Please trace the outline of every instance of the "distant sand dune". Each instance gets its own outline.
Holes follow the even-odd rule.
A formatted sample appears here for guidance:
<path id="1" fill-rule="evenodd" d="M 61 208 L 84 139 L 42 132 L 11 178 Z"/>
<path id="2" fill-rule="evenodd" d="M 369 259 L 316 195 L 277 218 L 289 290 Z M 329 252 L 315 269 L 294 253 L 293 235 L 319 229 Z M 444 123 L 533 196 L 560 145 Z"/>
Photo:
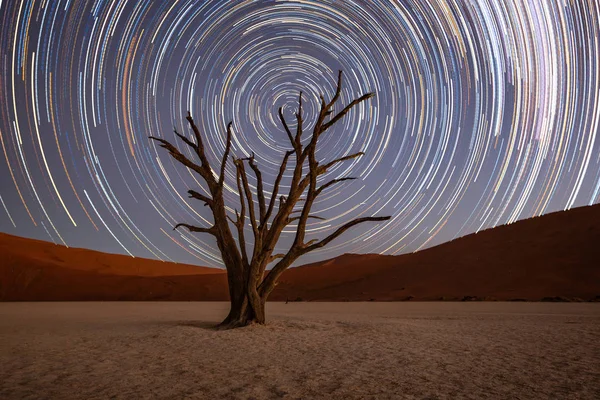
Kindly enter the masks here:
<path id="1" fill-rule="evenodd" d="M 330 260 L 287 270 L 269 300 L 340 301 L 451 300 L 472 299 L 499 300 L 539 300 L 546 297 L 589 300 L 600 296 L 600 204 L 551 214 L 480 232 L 420 252 L 398 256 L 366 255 L 346 255 Z M 0 234 L 0 300 L 227 300 L 226 276 L 222 270 L 156 261 L 57 246 L 50 243 Z"/>

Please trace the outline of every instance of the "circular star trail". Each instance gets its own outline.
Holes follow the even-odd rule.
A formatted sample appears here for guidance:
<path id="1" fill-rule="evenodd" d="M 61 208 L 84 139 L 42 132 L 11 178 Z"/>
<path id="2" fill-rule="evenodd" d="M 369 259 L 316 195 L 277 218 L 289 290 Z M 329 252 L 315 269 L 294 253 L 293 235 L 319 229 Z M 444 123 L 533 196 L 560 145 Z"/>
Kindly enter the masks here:
<path id="1" fill-rule="evenodd" d="M 304 262 L 351 252 L 396 254 L 418 250 L 473 232 L 540 214 L 600 202 L 600 7 L 596 1 L 467 0 L 337 1 L 148 1 L 0 0 L 0 177 L 0 231 L 111 252 L 216 266 L 221 259 L 212 237 L 171 230 L 175 222 L 210 224 L 209 209 L 185 194 L 188 189 L 204 190 L 203 182 L 147 139 L 151 134 L 177 143 L 173 128 L 190 135 L 184 117 L 189 109 L 202 131 L 210 160 L 216 165 L 224 150 L 226 123 L 233 121 L 233 154 L 239 158 L 255 153 L 269 193 L 289 141 L 276 116 L 280 105 L 292 127 L 299 91 L 303 91 L 307 133 L 316 117 L 319 94 L 332 98 L 338 69 L 344 71 L 344 87 L 336 110 L 366 92 L 376 92 L 376 97 L 354 109 L 323 136 L 318 156 L 323 162 L 363 150 L 366 156 L 337 166 L 323 179 L 356 176 L 327 193 L 315 204 L 314 213 L 328 219 L 309 223 L 307 239 L 325 237 L 341 224 L 361 215 L 394 215 L 387 223 L 358 226 Z M 225 198 L 232 210 L 237 204 L 234 170 L 231 163 L 227 173 Z M 281 253 L 293 238 L 291 225 L 279 244 Z M 179 141 L 178 148 L 193 157 Z"/>

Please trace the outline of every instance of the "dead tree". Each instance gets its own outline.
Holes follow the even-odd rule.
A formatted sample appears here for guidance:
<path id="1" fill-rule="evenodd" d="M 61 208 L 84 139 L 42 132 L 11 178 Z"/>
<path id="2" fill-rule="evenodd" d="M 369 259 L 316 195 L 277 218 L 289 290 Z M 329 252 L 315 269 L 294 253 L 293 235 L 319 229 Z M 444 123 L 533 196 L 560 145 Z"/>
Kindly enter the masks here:
<path id="1" fill-rule="evenodd" d="M 340 70 L 338 77 L 336 92 L 330 101 L 326 102 L 324 96 L 320 96 L 320 110 L 309 142 L 305 146 L 301 141 L 303 133 L 302 91 L 298 99 L 298 110 L 295 114 L 297 125 L 294 133 L 289 127 L 280 108 L 278 114 L 292 149 L 285 152 L 269 200 L 265 195 L 262 175 L 253 155 L 245 158 L 233 158 L 240 204 L 240 210 L 235 212 L 235 218 L 227 214 L 223 194 L 227 162 L 231 152 L 232 122 L 228 124 L 226 132 L 226 144 L 218 176 L 213 171 L 206 156 L 201 134 L 188 111 L 187 120 L 195 137 L 195 141 L 175 131 L 176 135 L 193 150 L 199 161 L 193 162 L 167 140 L 156 137 L 149 137 L 168 150 L 172 157 L 201 176 L 206 183 L 209 195 L 205 195 L 193 190 L 188 191 L 189 196 L 202 202 L 212 210 L 214 222 L 212 226 L 200 227 L 184 223 L 177 224 L 174 228 L 185 227 L 191 232 L 205 233 L 215 236 L 227 273 L 231 308 L 229 314 L 219 326 L 225 328 L 244 326 L 250 323 L 265 323 L 265 302 L 277 283 L 278 278 L 293 262 L 303 255 L 325 246 L 350 228 L 363 222 L 387 220 L 391 217 L 360 217 L 344 224 L 328 236 L 320 240 L 305 241 L 305 230 L 309 219 L 323 219 L 311 214 L 311 209 L 317 197 L 325 190 L 339 183 L 356 178 L 348 177 L 333 179 L 321 185 L 316 180 L 336 164 L 363 156 L 362 151 L 327 162 L 318 162 L 315 155 L 319 139 L 328 129 L 343 118 L 353 107 L 374 96 L 371 92 L 355 99 L 334 115 L 333 108 L 341 93 L 342 75 Z M 297 227 L 293 243 L 286 254 L 272 254 L 284 228 L 295 222 Z M 289 192 L 280 196 L 279 186 L 291 160 L 295 160 Z M 246 218 L 248 218 L 254 238 L 254 242 L 251 254 L 247 249 L 245 236 Z M 249 186 L 247 165 L 256 177 L 256 193 Z M 229 220 L 237 232 L 237 241 L 228 222 Z M 267 271 L 267 265 L 276 262 L 271 269 Z"/>

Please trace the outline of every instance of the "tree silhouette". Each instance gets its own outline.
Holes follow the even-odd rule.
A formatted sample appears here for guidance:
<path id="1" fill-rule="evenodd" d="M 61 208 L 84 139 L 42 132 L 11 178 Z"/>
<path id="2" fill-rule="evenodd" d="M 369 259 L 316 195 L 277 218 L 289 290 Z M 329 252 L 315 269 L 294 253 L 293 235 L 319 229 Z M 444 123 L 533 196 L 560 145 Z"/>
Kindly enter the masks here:
<path id="1" fill-rule="evenodd" d="M 309 142 L 305 145 L 301 142 L 303 130 L 302 91 L 298 99 L 298 110 L 295 114 L 297 124 L 295 133 L 288 127 L 281 106 L 277 112 L 292 148 L 284 154 L 271 196 L 267 201 L 264 191 L 262 175 L 253 155 L 245 158 L 232 157 L 236 172 L 236 181 L 241 210 L 235 210 L 235 219 L 227 214 L 223 194 L 226 167 L 231 150 L 232 122 L 228 124 L 226 131 L 226 147 L 222 158 L 218 177 L 213 171 L 205 154 L 205 149 L 200 132 L 189 112 L 186 118 L 195 137 L 195 142 L 175 131 L 176 136 L 192 148 L 200 163 L 193 162 L 168 141 L 157 137 L 149 137 L 168 150 L 172 157 L 201 176 L 206 183 L 210 197 L 193 190 L 188 191 L 189 196 L 205 203 L 212 211 L 214 222 L 211 227 L 200 227 L 184 223 L 177 224 L 174 228 L 185 227 L 191 232 L 205 233 L 215 236 L 227 273 L 231 307 L 228 315 L 218 327 L 229 328 L 244 326 L 253 322 L 265 324 L 265 302 L 277 283 L 279 276 L 300 256 L 325 246 L 350 228 L 363 222 L 387 220 L 391 217 L 361 217 L 345 223 L 328 236 L 320 240 L 315 239 L 305 242 L 305 233 L 308 219 L 324 219 L 310 213 L 316 198 L 325 190 L 341 182 L 357 178 L 347 177 L 333 179 L 319 186 L 316 179 L 336 164 L 363 156 L 362 151 L 327 162 L 318 162 L 315 155 L 320 136 L 349 112 L 353 107 L 374 96 L 371 92 L 355 99 L 335 115 L 332 110 L 341 93 L 342 71 L 339 71 L 336 93 L 330 101 L 326 102 L 324 96 L 320 96 L 320 110 Z M 272 254 L 284 228 L 292 223 L 298 223 L 293 244 L 285 254 Z M 291 159 L 296 159 L 288 194 L 279 196 L 279 186 Z M 254 239 L 252 254 L 248 254 L 244 230 L 248 216 Z M 250 188 L 246 166 L 252 170 L 257 181 L 255 194 Z M 237 229 L 237 243 L 230 228 L 229 221 Z M 267 271 L 267 265 L 276 262 L 271 269 Z M 258 202 L 258 211 L 254 204 Z"/>

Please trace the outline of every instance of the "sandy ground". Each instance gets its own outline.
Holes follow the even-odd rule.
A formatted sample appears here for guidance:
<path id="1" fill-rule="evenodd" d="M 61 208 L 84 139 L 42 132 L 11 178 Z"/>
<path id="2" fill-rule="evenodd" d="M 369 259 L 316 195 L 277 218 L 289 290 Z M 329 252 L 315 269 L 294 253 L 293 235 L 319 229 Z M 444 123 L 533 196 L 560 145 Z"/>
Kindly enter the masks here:
<path id="1" fill-rule="evenodd" d="M 226 314 L 226 303 L 171 303 L 0 303 L 0 399 L 180 399 L 184 398 L 207 399 L 541 399 L 600 399 L 600 304 L 495 303 L 268 303 L 269 324 L 230 331 L 215 331 L 210 327 Z"/>

